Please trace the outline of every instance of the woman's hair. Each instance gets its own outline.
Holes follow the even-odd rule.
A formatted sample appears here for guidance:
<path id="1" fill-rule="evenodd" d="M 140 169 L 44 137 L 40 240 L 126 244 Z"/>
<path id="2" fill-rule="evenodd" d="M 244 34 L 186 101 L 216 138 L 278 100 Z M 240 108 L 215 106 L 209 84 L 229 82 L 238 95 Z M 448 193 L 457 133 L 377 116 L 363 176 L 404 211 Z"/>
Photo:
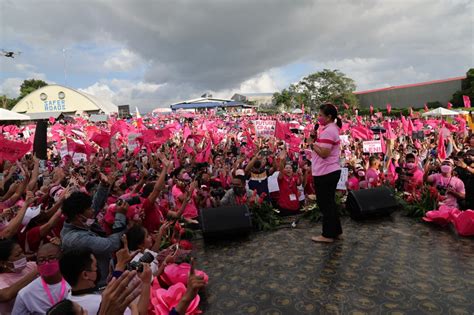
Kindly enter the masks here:
<path id="1" fill-rule="evenodd" d="M 144 227 L 139 225 L 133 225 L 126 233 L 128 244 L 128 246 L 129 250 L 133 251 L 138 249 L 141 244 L 145 241 L 146 231 Z"/>
<path id="2" fill-rule="evenodd" d="M 342 126 L 342 120 L 339 118 L 338 113 L 336 106 L 331 103 L 325 103 L 320 106 L 320 111 L 324 113 L 324 115 L 331 117 L 332 121 L 336 120 L 336 123 L 339 128 L 343 127 Z"/>
<path id="3" fill-rule="evenodd" d="M 14 241 L 10 239 L 3 239 L 5 240 L 0 240 L 0 261 L 7 261 L 11 254 L 14 248 L 17 243 Z"/>
<path id="4" fill-rule="evenodd" d="M 74 312 L 74 307 L 73 302 L 67 299 L 66 299 L 59 302 L 50 308 L 46 313 L 46 315 L 76 315 Z"/>

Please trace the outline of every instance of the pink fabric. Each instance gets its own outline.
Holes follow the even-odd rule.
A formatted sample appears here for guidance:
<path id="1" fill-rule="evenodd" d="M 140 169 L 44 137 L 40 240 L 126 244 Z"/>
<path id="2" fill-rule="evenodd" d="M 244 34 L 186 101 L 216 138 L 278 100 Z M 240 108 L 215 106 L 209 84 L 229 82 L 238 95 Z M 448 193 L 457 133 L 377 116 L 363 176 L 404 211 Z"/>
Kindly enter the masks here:
<path id="1" fill-rule="evenodd" d="M 188 263 L 174 264 L 175 263 L 167 265 L 161 277 L 161 280 L 168 285 L 173 285 L 179 283 L 187 284 L 188 278 L 190 271 L 191 266 Z M 205 282 L 207 283 L 209 278 L 207 274 L 200 270 L 195 270 L 195 275 L 203 277 Z"/>
<path id="2" fill-rule="evenodd" d="M 186 286 L 182 283 L 178 283 L 166 289 L 161 288 L 153 289 L 151 291 L 151 304 L 153 308 L 153 314 L 159 315 L 163 315 L 168 314 L 172 309 L 176 307 L 186 291 Z M 191 315 L 203 313 L 197 309 L 201 298 L 197 295 L 190 304 L 186 311 L 186 315 Z"/>
<path id="3" fill-rule="evenodd" d="M 472 210 L 461 211 L 456 208 L 449 207 L 445 206 L 441 206 L 438 210 L 430 211 L 425 214 L 424 221 L 437 223 L 442 226 L 449 225 L 447 224 L 452 223 L 459 235 L 466 236 L 474 236 L 474 211 Z"/>
<path id="4" fill-rule="evenodd" d="M 359 190 L 359 180 L 354 176 L 352 177 L 350 177 L 347 182 L 347 188 L 350 190 Z"/>
<path id="5" fill-rule="evenodd" d="M 331 123 L 321 129 L 319 136 L 320 137 L 316 140 L 316 144 L 321 147 L 326 148 L 331 150 L 329 156 L 325 158 L 323 158 L 318 155 L 313 151 L 312 154 L 312 176 L 320 176 L 324 175 L 340 170 L 339 160 L 340 154 L 340 146 L 339 129 L 335 123 Z"/>
<path id="6" fill-rule="evenodd" d="M 469 96 L 465 95 L 463 95 L 463 100 L 465 108 L 471 108 L 471 102 Z"/>

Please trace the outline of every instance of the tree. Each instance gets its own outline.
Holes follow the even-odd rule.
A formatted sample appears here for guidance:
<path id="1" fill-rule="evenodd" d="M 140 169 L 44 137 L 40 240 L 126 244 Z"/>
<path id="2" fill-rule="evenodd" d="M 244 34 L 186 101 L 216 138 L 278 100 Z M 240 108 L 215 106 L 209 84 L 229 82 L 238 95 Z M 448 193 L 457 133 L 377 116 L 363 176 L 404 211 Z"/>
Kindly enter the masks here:
<path id="1" fill-rule="evenodd" d="M 324 70 L 307 76 L 297 83 L 289 86 L 288 88 L 274 94 L 273 99 L 276 106 L 283 106 L 286 110 L 300 107 L 303 103 L 306 109 L 315 109 L 324 102 L 331 102 L 337 105 L 349 104 L 353 108 L 358 107 L 358 99 L 353 93 L 356 88 L 354 80 L 345 76 L 345 74 L 337 70 L 324 69 Z"/>
<path id="2" fill-rule="evenodd" d="M 6 96 L 7 95 L 3 95 L 1 96 L 0 97 L 0 107 L 6 109 L 10 110 L 15 106 L 18 101 L 17 99 L 11 99 Z"/>
<path id="3" fill-rule="evenodd" d="M 474 101 L 474 68 L 472 68 L 467 71 L 466 75 L 466 79 L 462 80 L 461 86 L 461 90 L 458 91 L 454 93 L 451 102 L 452 103 L 454 107 L 464 107 L 463 96 L 463 95 L 467 95 L 470 99 L 472 104 Z"/>
<path id="4" fill-rule="evenodd" d="M 3 108 L 10 110 L 24 97 L 30 93 L 40 88 L 48 85 L 45 81 L 41 80 L 34 79 L 30 79 L 28 80 L 24 80 L 20 87 L 20 95 L 16 98 L 9 98 L 5 95 L 0 96 L 0 106 Z"/>
<path id="5" fill-rule="evenodd" d="M 311 105 L 318 106 L 325 102 L 331 102 L 337 105 L 341 105 L 344 103 L 351 105 L 353 107 L 357 107 L 358 103 L 357 99 L 353 94 L 356 88 L 355 82 L 350 78 L 346 77 L 346 75 L 338 70 L 334 70 L 324 69 L 324 70 L 310 75 L 302 79 L 297 85 L 301 93 L 308 95 L 311 101 Z"/>
<path id="6" fill-rule="evenodd" d="M 19 99 L 20 99 L 34 91 L 40 88 L 48 85 L 45 81 L 41 80 L 34 79 L 30 79 L 28 80 L 24 80 L 24 81 L 20 87 L 20 94 Z"/>

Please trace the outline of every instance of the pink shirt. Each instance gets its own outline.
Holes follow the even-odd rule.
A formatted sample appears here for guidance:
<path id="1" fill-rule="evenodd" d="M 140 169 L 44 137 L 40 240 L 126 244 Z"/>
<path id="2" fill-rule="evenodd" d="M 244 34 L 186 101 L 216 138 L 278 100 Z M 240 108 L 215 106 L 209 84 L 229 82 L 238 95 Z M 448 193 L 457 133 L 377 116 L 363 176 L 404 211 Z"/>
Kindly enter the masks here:
<path id="1" fill-rule="evenodd" d="M 19 281 L 31 272 L 36 268 L 36 262 L 27 262 L 27 266 L 19 273 L 0 273 L 0 289 L 4 289 L 11 286 Z M 13 308 L 15 301 L 15 297 L 11 300 L 6 302 L 0 302 L 0 314 L 10 314 Z"/>
<path id="2" fill-rule="evenodd" d="M 374 168 L 369 168 L 366 173 L 366 180 L 368 183 L 370 188 L 371 187 L 375 187 L 379 186 L 379 181 L 380 183 L 379 176 L 379 172 L 373 169 Z"/>
<path id="3" fill-rule="evenodd" d="M 447 178 L 438 172 L 437 174 L 429 175 L 428 180 L 433 183 L 435 187 L 440 186 L 446 188 L 450 188 L 455 191 L 459 193 L 465 193 L 465 187 L 463 181 L 458 178 L 454 176 Z M 444 205 L 450 207 L 458 208 L 457 198 L 451 194 L 446 194 L 446 199 L 441 201 L 439 205 Z"/>
<path id="4" fill-rule="evenodd" d="M 329 156 L 325 158 L 323 158 L 318 155 L 313 151 L 312 154 L 312 176 L 322 176 L 340 170 L 340 165 L 339 161 L 340 157 L 340 148 L 339 127 L 335 123 L 331 123 L 321 128 L 323 128 L 320 132 L 318 139 L 316 139 L 315 143 L 322 148 L 326 148 L 331 150 Z"/>
<path id="5" fill-rule="evenodd" d="M 195 190 L 188 203 L 184 210 L 183 215 L 185 218 L 189 218 L 192 219 L 197 217 L 198 216 L 198 212 L 197 207 L 194 201 L 194 199 L 196 196 L 196 190 Z M 184 192 L 176 185 L 175 184 L 172 188 L 172 195 L 174 199 L 175 205 L 175 211 L 179 211 L 182 205 L 182 203 L 179 199 L 180 196 L 184 194 Z"/>

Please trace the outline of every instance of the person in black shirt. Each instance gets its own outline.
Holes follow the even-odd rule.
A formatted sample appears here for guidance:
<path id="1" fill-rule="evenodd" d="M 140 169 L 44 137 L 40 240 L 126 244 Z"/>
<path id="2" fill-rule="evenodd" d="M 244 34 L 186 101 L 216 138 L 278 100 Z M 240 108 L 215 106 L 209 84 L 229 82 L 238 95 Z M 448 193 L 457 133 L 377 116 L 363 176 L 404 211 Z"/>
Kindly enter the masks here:
<path id="1" fill-rule="evenodd" d="M 474 209 L 474 149 L 470 149 L 466 153 L 460 152 L 455 159 L 456 166 L 455 171 L 457 175 L 463 182 L 465 186 L 465 200 L 460 206 L 463 210 L 470 209 Z"/>

